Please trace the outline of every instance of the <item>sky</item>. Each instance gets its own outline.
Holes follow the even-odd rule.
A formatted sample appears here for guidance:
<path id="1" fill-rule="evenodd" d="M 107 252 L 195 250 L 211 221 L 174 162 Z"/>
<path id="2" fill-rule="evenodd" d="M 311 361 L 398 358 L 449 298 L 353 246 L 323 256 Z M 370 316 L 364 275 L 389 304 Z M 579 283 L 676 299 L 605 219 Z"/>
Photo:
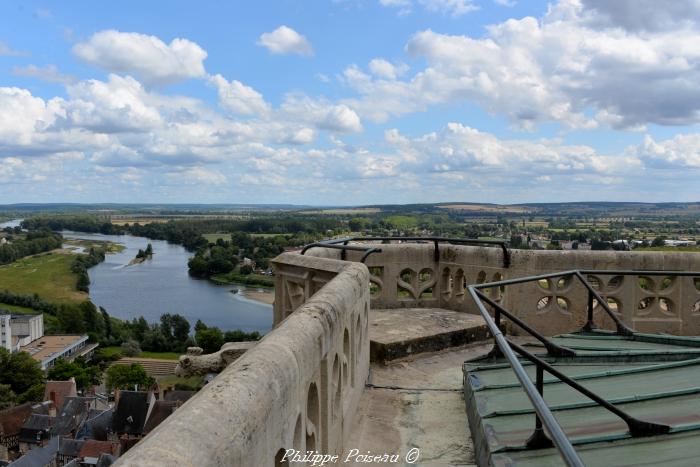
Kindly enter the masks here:
<path id="1" fill-rule="evenodd" d="M 289 0 L 245 2 L 179 1 L 62 2 L 5 0 L 0 7 L 0 204 L 31 202 L 282 203 L 313 205 L 355 205 L 459 201 L 503 203 L 585 201 L 700 201 L 700 0 L 552 0 Z"/>

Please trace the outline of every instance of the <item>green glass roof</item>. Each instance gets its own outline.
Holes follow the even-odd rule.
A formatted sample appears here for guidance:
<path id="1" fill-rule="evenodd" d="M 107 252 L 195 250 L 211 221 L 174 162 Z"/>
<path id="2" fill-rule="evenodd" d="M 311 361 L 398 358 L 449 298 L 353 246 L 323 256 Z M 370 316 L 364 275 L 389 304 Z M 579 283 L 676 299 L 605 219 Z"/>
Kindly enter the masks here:
<path id="1" fill-rule="evenodd" d="M 543 398 L 586 465 L 614 466 L 619 465 L 697 465 L 696 457 L 700 454 L 700 341 L 694 338 L 641 334 L 628 338 L 612 335 L 608 331 L 583 334 L 570 334 L 554 337 L 553 341 L 576 351 L 576 357 L 555 359 L 544 358 L 560 371 L 634 417 L 671 426 L 670 434 L 652 437 L 632 438 L 624 421 L 566 384 L 545 372 Z M 562 465 L 563 461 L 555 449 L 528 450 L 525 443 L 532 433 L 535 425 L 534 409 L 509 365 L 501 360 L 482 359 L 465 363 L 465 396 L 470 425 L 479 463 L 485 465 Z M 527 362 L 522 362 L 531 380 L 535 382 L 535 366 Z M 532 345 L 527 349 L 542 356 L 545 350 L 538 345 Z M 650 456 L 651 451 L 676 453 L 669 457 Z M 668 446 L 678 446 L 678 452 Z"/>

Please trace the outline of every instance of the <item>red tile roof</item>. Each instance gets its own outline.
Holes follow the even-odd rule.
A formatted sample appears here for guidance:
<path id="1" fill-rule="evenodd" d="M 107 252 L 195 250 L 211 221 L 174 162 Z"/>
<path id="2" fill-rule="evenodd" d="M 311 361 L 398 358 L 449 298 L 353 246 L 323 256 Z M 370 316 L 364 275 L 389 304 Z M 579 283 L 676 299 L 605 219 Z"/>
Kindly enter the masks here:
<path id="1" fill-rule="evenodd" d="M 116 456 L 118 449 L 118 445 L 109 441 L 101 441 L 90 439 L 84 441 L 81 451 L 80 449 L 79 457 L 83 458 L 87 457 L 98 458 L 103 453 L 111 454 Z"/>
<path id="2" fill-rule="evenodd" d="M 24 404 L 11 408 L 0 411 L 0 436 L 7 436 L 18 435 L 25 421 L 32 413 L 31 408 L 33 404 L 29 402 Z"/>

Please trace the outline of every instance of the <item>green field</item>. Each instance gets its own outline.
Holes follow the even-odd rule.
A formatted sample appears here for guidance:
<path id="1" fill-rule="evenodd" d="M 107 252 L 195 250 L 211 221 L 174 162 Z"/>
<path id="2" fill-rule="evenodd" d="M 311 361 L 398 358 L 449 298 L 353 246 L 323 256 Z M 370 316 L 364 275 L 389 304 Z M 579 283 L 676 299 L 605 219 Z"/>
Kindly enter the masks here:
<path id="1" fill-rule="evenodd" d="M 7 311 L 14 314 L 37 314 L 37 310 L 29 308 L 18 306 L 0 303 L 0 310 Z M 59 324 L 58 320 L 55 316 L 45 313 L 43 313 L 44 326 L 47 333 L 59 328 Z"/>
<path id="2" fill-rule="evenodd" d="M 143 351 L 135 358 L 148 358 L 157 359 L 174 360 L 178 360 L 181 354 L 174 352 L 153 352 Z M 117 346 L 112 346 L 110 347 L 100 347 L 99 350 L 105 357 L 110 358 L 116 356 L 123 357 L 121 347 Z"/>
<path id="3" fill-rule="evenodd" d="M 229 233 L 207 233 L 202 235 L 208 242 L 212 243 L 216 243 L 218 239 L 221 239 L 226 241 L 230 241 L 231 239 L 231 234 Z"/>
<path id="4" fill-rule="evenodd" d="M 45 300 L 56 303 L 78 303 L 88 299 L 88 294 L 76 290 L 77 275 L 71 271 L 71 266 L 75 258 L 75 254 L 55 250 L 54 251 L 20 259 L 10 264 L 0 266 L 0 287 L 16 294 L 37 294 Z"/>
<path id="5" fill-rule="evenodd" d="M 217 240 L 220 239 L 227 241 L 231 241 L 231 233 L 207 233 L 202 235 L 208 242 L 212 243 L 216 243 Z M 266 238 L 280 236 L 286 234 L 261 233 L 254 233 L 249 235 L 252 237 Z"/>

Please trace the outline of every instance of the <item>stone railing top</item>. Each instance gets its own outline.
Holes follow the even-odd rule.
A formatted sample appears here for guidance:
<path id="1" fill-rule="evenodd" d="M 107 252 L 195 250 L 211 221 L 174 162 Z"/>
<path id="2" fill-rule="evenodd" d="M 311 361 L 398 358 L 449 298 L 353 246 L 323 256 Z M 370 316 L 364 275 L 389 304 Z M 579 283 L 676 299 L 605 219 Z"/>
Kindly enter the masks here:
<path id="1" fill-rule="evenodd" d="M 307 390 L 310 384 L 320 388 L 317 378 L 327 372 L 321 362 L 343 345 L 343 329 L 351 318 L 357 320 L 358 310 L 366 310 L 368 275 L 367 268 L 360 264 L 293 254 L 282 254 L 274 262 L 290 266 L 337 273 L 334 277 L 266 336 L 227 368 L 139 443 L 118 460 L 117 465 L 139 467 L 162 466 L 254 466 L 273 465 L 278 449 L 292 446 L 295 433 L 295 422 L 306 409 Z M 355 382 L 352 397 L 358 400 L 364 384 Z M 368 361 L 369 344 L 366 338 L 361 356 Z M 357 379 L 362 382 L 365 376 L 359 370 L 368 366 L 358 363 Z M 305 427 L 303 432 L 310 432 L 311 427 Z M 366 331 L 367 321 L 365 316 L 363 321 Z M 348 359 L 360 356 L 348 355 Z"/>

